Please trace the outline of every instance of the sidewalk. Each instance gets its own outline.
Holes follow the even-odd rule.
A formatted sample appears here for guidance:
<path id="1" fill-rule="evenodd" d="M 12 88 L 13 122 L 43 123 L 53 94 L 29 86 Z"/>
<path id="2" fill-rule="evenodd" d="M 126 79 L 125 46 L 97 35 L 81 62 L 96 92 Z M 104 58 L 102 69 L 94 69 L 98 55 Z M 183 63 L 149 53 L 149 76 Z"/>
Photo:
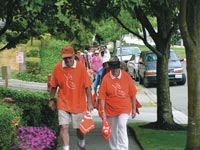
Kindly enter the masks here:
<path id="1" fill-rule="evenodd" d="M 157 105 L 156 103 L 157 99 L 155 94 L 154 94 L 149 90 L 141 86 L 141 89 L 139 90 L 137 94 L 137 98 L 140 102 L 142 104 L 142 108 L 139 109 L 140 113 L 140 114 L 135 117 L 135 119 L 129 119 L 129 122 L 155 122 L 157 119 Z M 88 134 L 86 138 L 86 140 L 87 150 L 109 150 L 109 146 L 107 141 L 104 141 L 101 135 L 101 119 L 99 118 L 96 110 L 95 109 L 92 113 L 95 123 L 95 129 L 89 133 Z M 8 83 L 8 87 L 15 89 L 23 89 L 35 91 L 39 91 L 44 92 L 42 91 L 47 91 L 47 84 L 45 83 L 30 82 L 17 80 L 13 79 L 10 79 Z M 187 122 L 187 116 L 179 111 L 178 111 L 173 108 L 174 121 L 180 124 L 186 124 Z M 70 150 L 76 150 L 78 149 L 77 144 L 77 139 L 75 130 L 70 127 Z M 128 130 L 129 144 L 129 149 L 132 150 L 141 150 L 141 149 L 136 142 L 135 139 Z M 0 78 L 0 86 L 4 86 L 5 85 L 5 81 Z M 58 145 L 58 146 L 57 150 L 62 150 L 61 145 Z"/>
<path id="2" fill-rule="evenodd" d="M 157 96 L 149 90 L 147 88 L 143 88 L 143 86 L 141 86 L 141 90 L 137 92 L 137 98 L 140 102 L 142 104 L 142 108 L 140 110 L 140 115 L 138 115 L 136 116 L 135 121 L 140 122 L 155 122 L 157 119 Z M 183 113 L 179 111 L 172 107 L 173 114 L 174 120 L 176 123 L 181 124 L 187 124 L 188 122 L 188 116 Z"/>
<path id="3" fill-rule="evenodd" d="M 89 150 L 109 150 L 109 146 L 108 141 L 106 141 L 102 138 L 101 131 L 101 121 L 99 117 L 95 116 L 93 117 L 95 124 L 95 129 L 88 133 L 86 137 L 86 149 Z M 77 143 L 78 140 L 76 134 L 76 130 L 72 129 L 72 127 L 70 127 L 70 150 L 78 150 Z M 136 142 L 133 136 L 133 135 L 130 134 L 130 132 L 128 132 L 129 144 L 129 150 L 141 150 L 141 149 Z M 59 143 L 57 150 L 62 150 L 62 147 Z M 93 116 L 96 112 L 97 111 L 93 111 Z"/>

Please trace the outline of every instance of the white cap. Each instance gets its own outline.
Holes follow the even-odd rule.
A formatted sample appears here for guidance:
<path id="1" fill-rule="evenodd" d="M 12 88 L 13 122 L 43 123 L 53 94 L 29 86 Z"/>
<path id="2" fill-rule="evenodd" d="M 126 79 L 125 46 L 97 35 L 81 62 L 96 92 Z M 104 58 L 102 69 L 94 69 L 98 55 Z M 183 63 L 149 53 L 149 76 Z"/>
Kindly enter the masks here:
<path id="1" fill-rule="evenodd" d="M 103 57 L 102 59 L 102 63 L 108 62 L 109 60 L 107 57 Z"/>
<path id="2" fill-rule="evenodd" d="M 94 54 L 95 53 L 99 53 L 99 50 L 95 50 Z"/>

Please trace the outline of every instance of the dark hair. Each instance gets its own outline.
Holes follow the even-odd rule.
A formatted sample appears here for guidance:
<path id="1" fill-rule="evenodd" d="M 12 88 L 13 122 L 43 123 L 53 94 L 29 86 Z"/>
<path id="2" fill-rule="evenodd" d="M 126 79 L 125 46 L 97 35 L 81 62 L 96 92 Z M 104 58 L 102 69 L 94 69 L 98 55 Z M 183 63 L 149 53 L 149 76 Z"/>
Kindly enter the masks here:
<path id="1" fill-rule="evenodd" d="M 76 54 L 75 56 L 75 60 L 79 61 L 79 58 Z"/>

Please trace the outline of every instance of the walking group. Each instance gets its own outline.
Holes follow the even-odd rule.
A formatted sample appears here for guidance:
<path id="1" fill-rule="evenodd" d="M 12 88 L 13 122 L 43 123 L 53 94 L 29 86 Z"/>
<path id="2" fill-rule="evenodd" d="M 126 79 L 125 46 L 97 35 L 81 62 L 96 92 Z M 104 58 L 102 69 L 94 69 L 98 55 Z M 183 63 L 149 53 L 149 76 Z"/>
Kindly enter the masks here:
<path id="1" fill-rule="evenodd" d="M 70 145 L 69 124 L 77 131 L 77 145 L 80 150 L 86 150 L 85 133 L 80 130 L 80 126 L 86 113 L 92 111 L 97 108 L 99 116 L 102 120 L 104 127 L 109 127 L 109 135 L 105 135 L 104 139 L 109 141 L 110 150 L 128 150 L 127 122 L 130 115 L 134 118 L 136 115 L 137 110 L 136 89 L 134 82 L 131 77 L 123 68 L 121 63 L 117 57 L 110 57 L 110 54 L 106 47 L 94 50 L 92 54 L 86 50 L 82 53 L 79 49 L 76 54 L 72 46 L 64 46 L 62 49 L 62 60 L 55 65 L 50 82 L 51 86 L 49 103 L 49 107 L 54 111 L 57 107 L 61 141 L 62 141 L 63 150 L 70 150 Z"/>

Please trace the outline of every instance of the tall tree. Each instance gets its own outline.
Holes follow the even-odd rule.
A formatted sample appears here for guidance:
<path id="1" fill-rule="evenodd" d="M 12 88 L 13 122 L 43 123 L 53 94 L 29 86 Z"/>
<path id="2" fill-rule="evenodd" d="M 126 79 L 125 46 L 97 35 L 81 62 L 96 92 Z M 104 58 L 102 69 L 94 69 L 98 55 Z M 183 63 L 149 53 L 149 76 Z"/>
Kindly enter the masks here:
<path id="1" fill-rule="evenodd" d="M 196 150 L 200 149 L 200 95 L 200 66 L 199 68 L 200 62 L 200 9 L 200 1 L 198 0 L 189 1 L 187 0 L 181 0 L 180 7 L 180 29 L 186 51 L 187 66 L 188 84 L 188 122 L 187 139 L 186 150 Z"/>
<path id="2" fill-rule="evenodd" d="M 141 24 L 143 33 L 143 35 L 139 35 L 128 28 L 126 26 L 118 17 L 113 15 L 113 13 L 110 13 L 122 26 L 130 32 L 139 37 L 150 50 L 157 54 L 157 58 L 157 121 L 149 125 L 151 126 L 164 129 L 177 128 L 181 127 L 174 122 L 172 111 L 172 107 L 170 99 L 169 83 L 168 72 L 168 63 L 170 44 L 171 39 L 173 34 L 177 29 L 178 26 L 177 21 L 177 17 L 178 11 L 177 7 L 178 5 L 178 1 L 166 0 L 143 0 L 136 3 L 129 1 L 123 5 L 129 12 L 131 14 L 136 14 L 131 16 L 134 18 L 136 17 Z M 147 31 L 155 43 L 155 47 L 150 44 L 147 39 Z M 152 17 L 156 18 L 157 24 L 156 28 L 154 27 L 149 18 Z"/>
<path id="3" fill-rule="evenodd" d="M 169 84 L 168 71 L 168 62 L 170 45 L 170 41 L 175 30 L 177 30 L 177 15 L 178 11 L 177 8 L 178 4 L 177 2 L 179 1 L 165 0 L 155 0 L 157 1 L 149 0 L 143 0 L 143 3 L 142 3 L 135 5 L 134 10 L 136 14 L 137 19 L 139 20 L 142 25 L 143 31 L 143 35 L 142 39 L 146 46 L 150 48 L 151 50 L 157 54 L 157 110 L 157 121 L 152 125 L 156 125 L 159 128 L 170 129 L 168 128 L 173 128 L 177 126 L 173 119 L 172 108 L 170 98 Z M 146 30 L 147 30 L 155 43 L 156 47 L 152 47 L 148 42 L 146 38 Z M 148 18 L 149 15 L 155 17 L 157 21 L 157 27 L 155 30 L 151 24 Z"/>

